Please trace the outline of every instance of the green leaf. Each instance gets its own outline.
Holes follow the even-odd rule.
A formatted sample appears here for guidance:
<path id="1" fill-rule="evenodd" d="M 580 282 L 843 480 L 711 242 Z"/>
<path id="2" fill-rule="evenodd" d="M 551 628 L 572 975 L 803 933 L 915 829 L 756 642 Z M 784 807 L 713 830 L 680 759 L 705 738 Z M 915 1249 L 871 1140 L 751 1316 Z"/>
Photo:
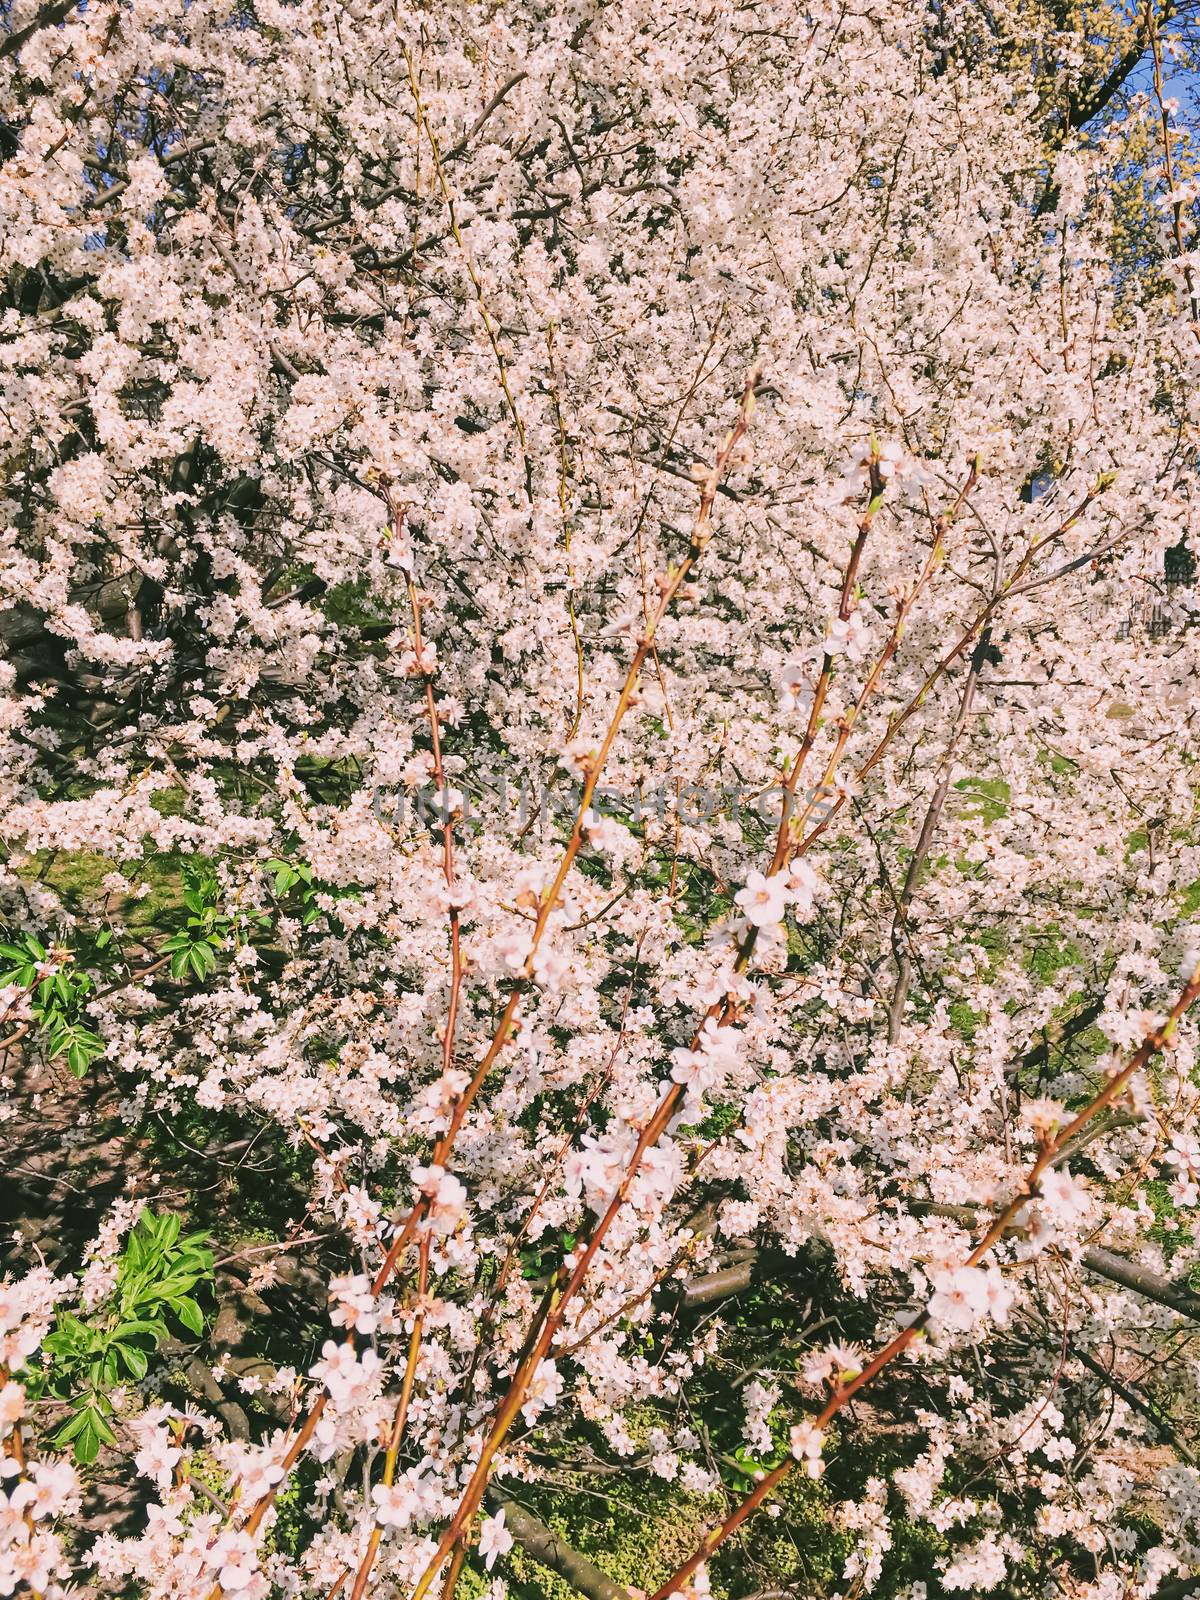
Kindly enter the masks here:
<path id="1" fill-rule="evenodd" d="M 157 1239 L 164 1249 L 169 1249 L 174 1246 L 179 1237 L 181 1230 L 181 1218 L 175 1213 L 166 1213 L 157 1218 Z"/>
<path id="2" fill-rule="evenodd" d="M 85 1426 L 86 1413 L 83 1409 L 74 1413 L 55 1433 L 53 1442 L 57 1444 L 65 1443 L 76 1437 Z"/>
<path id="3" fill-rule="evenodd" d="M 195 935 L 184 932 L 173 936 L 161 946 L 164 953 L 173 952 L 170 967 L 171 976 L 178 978 L 185 977 L 190 972 L 203 981 L 216 967 L 216 957 L 212 946 L 222 944 L 221 935 L 208 932 Z"/>
<path id="4" fill-rule="evenodd" d="M 137 1271 L 144 1263 L 147 1255 L 145 1235 L 139 1217 L 139 1223 L 127 1238 L 122 1266 L 127 1266 L 130 1271 Z"/>
<path id="5" fill-rule="evenodd" d="M 186 1328 L 198 1337 L 204 1336 L 205 1321 L 201 1308 L 193 1298 L 185 1295 L 180 1297 L 173 1302 L 172 1308 Z"/>
<path id="6" fill-rule="evenodd" d="M 87 1045 L 76 1042 L 69 1045 L 66 1052 L 66 1060 L 68 1068 L 72 1075 L 79 1079 L 85 1076 L 91 1063 L 100 1052 L 93 1050 Z"/>
<path id="7" fill-rule="evenodd" d="M 115 1434 L 99 1411 L 90 1406 L 86 1413 L 86 1425 L 75 1441 L 75 1459 L 81 1464 L 90 1464 L 98 1457 L 100 1446 L 115 1443 Z"/>
<path id="8" fill-rule="evenodd" d="M 216 966 L 216 958 L 210 946 L 204 943 L 199 943 L 193 946 L 189 952 L 189 959 L 196 976 L 203 981 Z"/>
<path id="9" fill-rule="evenodd" d="M 43 1348 L 58 1360 L 65 1362 L 76 1360 L 90 1352 L 94 1341 L 93 1331 L 70 1312 L 59 1313 L 57 1328 L 43 1342 Z"/>
<path id="10" fill-rule="evenodd" d="M 86 1465 L 95 1461 L 101 1445 L 115 1443 L 115 1434 L 95 1404 L 87 1403 L 54 1435 L 54 1443 L 61 1444 L 74 1441 L 74 1455 L 77 1463 Z"/>
<path id="11" fill-rule="evenodd" d="M 266 870 L 274 876 L 274 889 L 277 894 L 284 893 L 295 885 L 299 880 L 299 874 L 291 864 L 278 858 L 274 858 L 266 863 Z"/>
<path id="12" fill-rule="evenodd" d="M 153 1338 L 156 1343 L 167 1337 L 169 1331 L 166 1322 L 160 1318 L 154 1317 L 149 1318 L 135 1317 L 121 1322 L 117 1330 L 117 1337 L 121 1339 L 132 1338 L 141 1335 Z"/>
<path id="13" fill-rule="evenodd" d="M 176 1272 L 148 1286 L 148 1291 L 157 1300 L 170 1302 L 178 1296 L 187 1294 L 196 1284 L 200 1276 L 199 1272 L 183 1273 Z"/>
<path id="14" fill-rule="evenodd" d="M 173 1257 L 172 1267 L 175 1272 L 191 1272 L 202 1276 L 212 1270 L 212 1255 L 210 1250 L 197 1247 L 180 1245 Z"/>
<path id="15" fill-rule="evenodd" d="M 116 1351 L 127 1370 L 135 1380 L 140 1380 L 146 1376 L 149 1364 L 147 1354 L 136 1346 L 121 1343 L 116 1346 Z"/>

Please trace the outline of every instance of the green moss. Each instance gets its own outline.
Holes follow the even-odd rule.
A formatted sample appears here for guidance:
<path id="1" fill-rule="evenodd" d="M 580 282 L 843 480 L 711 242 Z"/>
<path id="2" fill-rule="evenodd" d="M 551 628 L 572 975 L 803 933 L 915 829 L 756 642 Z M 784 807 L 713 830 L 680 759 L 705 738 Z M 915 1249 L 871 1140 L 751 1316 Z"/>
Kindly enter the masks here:
<path id="1" fill-rule="evenodd" d="M 972 1042 L 979 1025 L 984 1019 L 983 1013 L 977 1012 L 963 1000 L 950 1004 L 949 1013 L 950 1023 L 966 1042 Z"/>
<path id="2" fill-rule="evenodd" d="M 555 1491 L 532 1491 L 521 1499 L 574 1549 L 582 1553 L 619 1583 L 652 1589 L 661 1583 L 692 1553 L 712 1521 L 724 1513 L 720 1497 L 689 1494 L 659 1480 L 636 1475 L 633 1482 L 608 1478 L 594 1479 L 580 1473 L 569 1488 Z M 515 1548 L 505 1565 L 513 1600 L 578 1600 L 577 1590 Z"/>
<path id="3" fill-rule="evenodd" d="M 155 790 L 150 802 L 153 809 L 164 817 L 181 816 L 186 812 L 186 793 L 181 784 Z"/>
<path id="4" fill-rule="evenodd" d="M 468 1561 L 460 1577 L 455 1600 L 479 1600 L 485 1593 L 490 1584 L 491 1578 Z M 547 1572 L 547 1580 L 552 1579 L 552 1575 Z M 572 1590 L 572 1595 L 577 1599 L 577 1592 Z M 545 1593 L 551 1593 L 548 1587 Z M 539 1567 L 537 1571 L 544 1571 Z"/>
<path id="5" fill-rule="evenodd" d="M 1045 984 L 1053 983 L 1061 969 L 1081 965 L 1084 956 L 1078 945 L 1071 940 L 1062 938 L 1059 928 L 1054 924 L 1049 924 L 1043 929 L 1034 931 L 1031 943 L 1024 961 L 1025 969 Z"/>
<path id="6" fill-rule="evenodd" d="M 875 1593 L 882 1596 L 893 1593 L 911 1583 L 919 1581 L 929 1583 L 937 1569 L 937 1563 L 949 1555 L 951 1546 L 945 1536 L 927 1523 L 913 1521 L 907 1518 L 894 1518 L 891 1524 L 892 1548 L 885 1559 L 882 1579 Z"/>
<path id="7" fill-rule="evenodd" d="M 148 893 L 124 903 L 122 913 L 131 929 L 137 931 L 158 927 L 163 917 L 183 910 L 183 872 L 185 865 L 196 862 L 197 858 L 174 852 L 153 853 L 141 861 L 129 865 L 125 871 L 139 885 L 148 885 Z"/>
<path id="8" fill-rule="evenodd" d="M 652 1591 L 694 1552 L 704 1535 L 736 1503 L 720 1494 L 693 1495 L 674 1485 L 639 1473 L 628 1479 L 577 1475 L 568 1487 L 552 1490 L 529 1487 L 521 1491 L 521 1500 L 569 1545 L 622 1585 Z M 825 1484 L 795 1473 L 785 1481 L 775 1499 L 779 1514 L 756 1517 L 714 1557 L 709 1569 L 714 1600 L 728 1600 L 761 1583 L 796 1583 L 804 1594 L 821 1595 L 837 1589 L 853 1539 L 832 1524 L 832 1496 Z M 565 1580 L 515 1547 L 502 1566 L 513 1600 L 577 1600 L 577 1592 Z M 901 1541 L 898 1568 L 915 1574 L 923 1554 L 928 1566 L 934 1534 L 914 1528 L 912 1538 Z M 482 1571 L 472 1557 L 459 1594 L 478 1598 L 486 1586 Z"/>
<path id="9" fill-rule="evenodd" d="M 981 821 L 986 825 L 990 825 L 1008 815 L 1011 790 L 1007 782 L 1001 779 L 990 780 L 976 777 L 966 777 L 956 783 L 955 788 L 965 796 L 964 802 L 960 809 L 960 815 L 968 819 Z"/>
<path id="10" fill-rule="evenodd" d="M 229 1493 L 230 1485 L 229 1475 L 205 1449 L 194 1449 L 188 1463 L 188 1471 L 191 1478 L 205 1485 L 222 1499 Z M 151 1404 L 169 1400 L 170 1396 L 158 1394 L 147 1398 Z M 201 1511 L 208 1509 L 205 1501 L 199 1501 Z M 186 1389 L 187 1381 L 184 1376 L 181 1386 Z M 174 1373 L 169 1375 L 174 1378 Z"/>
<path id="11" fill-rule="evenodd" d="M 1168 1184 L 1164 1180 L 1153 1179 L 1144 1183 L 1142 1191 L 1156 1216 L 1148 1231 L 1148 1237 L 1160 1246 L 1168 1265 L 1179 1250 L 1192 1244 L 1193 1238 L 1191 1231 L 1184 1223 L 1170 1197 Z"/>
<path id="12" fill-rule="evenodd" d="M 31 880 L 36 879 L 42 881 L 60 895 L 72 911 L 82 900 L 99 897 L 103 892 L 101 887 L 104 877 L 115 869 L 114 863 L 108 858 L 96 852 L 79 850 L 69 852 L 39 851 L 31 860 L 31 865 L 20 875 Z"/>
<path id="13" fill-rule="evenodd" d="M 20 875 L 28 881 L 41 881 L 58 894 L 67 910 L 77 914 L 85 902 L 106 900 L 113 921 L 124 923 L 136 936 L 155 930 L 163 915 L 183 909 L 183 868 L 197 858 L 177 852 L 156 852 L 139 859 L 119 861 L 96 852 L 81 850 L 77 851 L 42 851 L 33 856 Z M 103 879 L 117 870 L 135 887 L 148 886 L 147 894 L 105 896 Z"/>
<path id="14" fill-rule="evenodd" d="M 751 1577 L 757 1587 L 770 1587 L 777 1583 L 795 1585 L 798 1593 L 820 1595 L 836 1589 L 853 1543 L 849 1535 L 835 1527 L 831 1518 L 831 1493 L 824 1479 L 813 1481 L 798 1471 L 787 1477 L 774 1501 L 780 1508 L 778 1516 L 764 1515 L 750 1520 L 739 1540 L 720 1553 L 711 1566 L 714 1594 L 734 1596 L 744 1593 Z"/>
<path id="15" fill-rule="evenodd" d="M 275 1503 L 277 1517 L 267 1537 L 266 1545 L 269 1550 L 281 1550 L 292 1556 L 298 1555 L 306 1544 L 311 1531 L 304 1526 L 310 1514 L 305 1512 L 315 1504 L 314 1484 L 322 1470 L 318 1463 L 304 1459 L 276 1496 Z"/>

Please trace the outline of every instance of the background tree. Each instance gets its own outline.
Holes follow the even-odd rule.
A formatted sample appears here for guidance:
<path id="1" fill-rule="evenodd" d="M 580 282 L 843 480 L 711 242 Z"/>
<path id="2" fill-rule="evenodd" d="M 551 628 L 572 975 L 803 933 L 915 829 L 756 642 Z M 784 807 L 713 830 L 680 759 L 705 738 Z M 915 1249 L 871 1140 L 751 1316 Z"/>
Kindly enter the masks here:
<path id="1" fill-rule="evenodd" d="M 11 8 L 0 44 L 0 396 L 2 1008 L 14 1235 L 0 1301 L 5 1467 L 0 1592 L 205 1597 L 626 1593 L 1156 1596 L 1184 1593 L 1200 1569 L 1196 1372 L 1196 929 L 1196 184 L 1187 116 L 1191 11 L 1036 5 L 508 3 L 495 8 L 92 0 L 87 7 Z"/>

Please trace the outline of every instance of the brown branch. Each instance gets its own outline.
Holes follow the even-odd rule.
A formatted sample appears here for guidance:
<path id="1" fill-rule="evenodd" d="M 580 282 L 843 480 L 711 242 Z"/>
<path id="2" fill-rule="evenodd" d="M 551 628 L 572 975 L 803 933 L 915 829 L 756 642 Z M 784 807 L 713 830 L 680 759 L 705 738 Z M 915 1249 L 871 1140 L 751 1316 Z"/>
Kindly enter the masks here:
<path id="1" fill-rule="evenodd" d="M 494 94 L 462 139 L 443 156 L 443 162 L 455 159 L 463 153 L 471 140 L 511 91 L 528 77 L 528 72 L 521 70 L 511 76 Z"/>
<path id="2" fill-rule="evenodd" d="M 1176 1286 L 1162 1275 L 1140 1266 L 1123 1256 L 1102 1248 L 1096 1248 L 1085 1252 L 1081 1259 L 1087 1270 L 1177 1312 L 1190 1319 L 1200 1322 L 1200 1297 Z"/>
<path id="3" fill-rule="evenodd" d="M 724 437 L 703 485 L 687 555 L 660 580 L 660 598 L 641 634 L 599 750 L 589 760 L 574 826 L 554 878 L 540 899 L 525 965 L 513 984 L 489 1044 L 468 1085 L 453 1106 L 448 1126 L 434 1147 L 432 1164 L 444 1166 L 470 1109 L 512 1031 L 524 993 L 533 976 L 534 959 L 583 840 L 584 822 L 605 764 L 633 698 L 656 634 L 690 572 L 701 559 L 713 536 L 712 514 L 719 484 L 723 481 L 753 416 L 759 373 L 755 368 L 745 380 L 734 425 Z M 411 1600 L 420 1600 L 474 1516 L 487 1481 L 491 1456 L 521 1407 L 510 1403 L 518 1387 L 516 1378 L 482 1462 L 437 1553 L 419 1583 Z M 426 1200 L 421 1195 L 398 1224 L 395 1237 L 372 1283 L 372 1294 L 380 1295 L 416 1232 L 425 1212 Z M 285 1459 L 285 1477 L 311 1437 L 328 1397 L 322 1392 L 305 1419 Z M 277 1496 L 278 1486 L 268 1489 L 257 1502 L 245 1527 L 253 1534 Z M 219 1581 L 209 1593 L 208 1600 L 221 1600 L 223 1590 Z M 370 1565 L 365 1560 L 358 1573 L 370 1575 Z M 592 1255 L 585 1253 L 584 1274 Z"/>
<path id="4" fill-rule="evenodd" d="M 743 1292 L 751 1286 L 757 1262 L 757 1251 L 748 1258 L 736 1264 L 686 1281 L 681 1296 L 683 1309 L 687 1311 L 699 1310 Z"/>
<path id="5" fill-rule="evenodd" d="M 535 1561 L 557 1574 L 589 1600 L 630 1600 L 629 1593 L 585 1556 L 571 1547 L 555 1532 L 535 1515 L 501 1492 L 492 1489 L 488 1499 L 504 1513 L 505 1525 L 518 1545 Z"/>
<path id="6" fill-rule="evenodd" d="M 573 1263 L 569 1257 L 552 1280 L 508 1390 L 497 1406 L 492 1426 L 458 1508 L 409 1600 L 424 1600 L 444 1562 L 464 1536 L 487 1489 L 493 1460 L 521 1410 L 525 1392 L 540 1361 L 548 1354 L 561 1327 L 567 1307 L 582 1286 L 613 1221 L 624 1206 L 648 1150 L 656 1145 L 683 1098 L 683 1085 L 670 1083 L 654 1114 L 642 1128 L 618 1188 Z M 941 542 L 949 525 L 977 478 L 978 462 L 974 460 L 965 485 L 948 512 L 938 521 L 934 544 L 917 584 L 899 609 L 894 631 L 862 690 L 852 712 L 843 719 L 842 732 L 826 766 L 824 782 L 830 782 L 851 726 L 897 647 L 900 631 L 912 603 L 939 563 Z M 696 560 L 711 536 L 710 518 L 717 487 L 735 446 L 745 432 L 753 406 L 757 374 L 752 374 L 743 393 L 737 424 L 726 437 L 706 481 L 687 565 Z M 862 552 L 884 497 L 885 484 L 875 459 L 869 466 L 868 499 L 845 570 L 838 616 L 844 621 L 850 615 Z M 833 671 L 834 657 L 827 647 L 804 739 L 783 789 L 792 797 L 806 758 L 814 744 L 819 716 Z M 775 874 L 804 851 L 797 846 L 798 824 L 784 805 L 771 870 Z M 698 1049 L 704 1026 L 725 1027 L 736 1018 L 738 1007 L 731 995 L 713 1003 L 693 1036 L 692 1049 Z M 669 583 L 662 581 L 663 597 L 638 646 L 644 660 L 667 602 L 678 589 L 679 573 Z M 752 923 L 742 938 L 733 970 L 744 973 L 753 953 L 758 929 Z M 569 863 L 564 861 L 544 903 L 552 904 L 561 888 Z M 611 726 L 599 756 L 606 754 L 615 731 Z"/>
<path id="7" fill-rule="evenodd" d="M 1131 1408 L 1147 1418 L 1158 1432 L 1166 1439 L 1183 1461 L 1192 1466 L 1196 1465 L 1196 1457 L 1190 1449 L 1177 1435 L 1170 1421 L 1154 1403 L 1122 1380 L 1088 1352 L 1076 1346 L 1072 1348 L 1072 1354 L 1091 1372 Z"/>
<path id="8" fill-rule="evenodd" d="M 1162 1275 L 1139 1265 L 1125 1256 L 1102 1247 L 1085 1250 L 1080 1259 L 1082 1266 L 1093 1275 L 1103 1278 L 1200 1323 L 1200 1296 L 1178 1286 Z M 708 1307 L 747 1290 L 753 1282 L 758 1260 L 757 1252 L 746 1259 L 720 1270 L 688 1280 L 683 1286 L 682 1303 L 685 1310 L 692 1311 Z M 944 1217 L 970 1227 L 977 1221 L 978 1211 L 976 1207 L 929 1204 L 919 1206 L 921 1214 Z"/>
<path id="9" fill-rule="evenodd" d="M 894 714 L 873 751 L 854 773 L 855 780 L 861 782 L 879 763 L 899 732 L 924 704 L 929 694 L 949 669 L 972 645 L 981 631 L 991 625 L 997 612 L 1026 574 L 1038 554 L 1049 545 L 1062 539 L 1115 479 L 1113 474 L 1101 476 L 1076 507 L 1052 532 L 1029 546 L 1002 590 L 991 598 L 980 610 L 952 648 L 946 653 L 928 675 L 921 687 L 900 711 Z M 803 841 L 799 853 L 805 853 L 830 827 L 847 802 L 844 794 L 836 797 Z"/>
<path id="10" fill-rule="evenodd" d="M 547 1292 L 539 1332 L 537 1322 L 531 1330 L 529 1348 L 520 1361 L 508 1391 L 499 1402 L 490 1431 L 456 1512 L 409 1600 L 423 1600 L 446 1559 L 470 1525 L 488 1484 L 493 1459 L 519 1414 L 526 1389 L 540 1360 L 546 1355 L 561 1324 L 566 1307 L 581 1286 L 615 1216 L 625 1202 L 647 1150 L 657 1142 L 683 1092 L 678 1084 L 672 1086 L 642 1131 L 621 1184 L 565 1280 L 566 1262 Z M 718 487 L 728 472 L 736 449 L 749 430 L 760 373 L 754 368 L 745 381 L 734 425 L 723 439 L 701 488 L 700 501 L 686 557 L 659 581 L 660 600 L 646 622 L 601 747 L 589 763 L 577 818 L 555 878 L 542 897 L 525 970 L 526 983 L 532 976 L 533 955 L 579 849 L 584 819 L 595 792 L 595 787 L 660 626 L 687 575 L 699 561 L 713 537 L 712 514 Z M 453 1116 L 444 1139 L 453 1139 L 471 1100 L 507 1036 L 520 1001 L 521 987 L 515 987 L 488 1049 Z M 714 1008 L 726 1021 L 731 1013 L 728 1004 Z M 748 938 L 742 947 L 747 960 L 752 943 Z M 781 823 L 781 833 L 787 826 L 786 815 Z"/>

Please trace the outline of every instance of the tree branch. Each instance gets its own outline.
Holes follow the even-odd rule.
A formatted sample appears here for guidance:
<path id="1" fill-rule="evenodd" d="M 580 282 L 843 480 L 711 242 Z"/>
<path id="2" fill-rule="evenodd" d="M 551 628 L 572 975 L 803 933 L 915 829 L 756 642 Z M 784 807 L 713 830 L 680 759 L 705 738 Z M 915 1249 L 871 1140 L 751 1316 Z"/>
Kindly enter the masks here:
<path id="1" fill-rule="evenodd" d="M 1081 1263 L 1089 1273 L 1105 1279 L 1200 1323 L 1200 1297 L 1178 1287 L 1162 1275 L 1139 1266 L 1128 1258 L 1098 1246 L 1083 1253 Z M 687 1311 L 702 1309 L 747 1290 L 752 1285 L 757 1257 L 753 1256 L 737 1264 L 684 1282 L 682 1306 Z M 930 1204 L 922 1208 L 927 1214 L 946 1217 L 969 1227 L 976 1219 L 977 1207 Z"/>
<path id="2" fill-rule="evenodd" d="M 613 1580 L 585 1556 L 573 1549 L 535 1515 L 499 1491 L 492 1489 L 488 1497 L 498 1510 L 503 1510 L 506 1526 L 516 1542 L 531 1558 L 559 1575 L 589 1600 L 630 1600 L 628 1591 Z"/>
<path id="3" fill-rule="evenodd" d="M 1192 1466 L 1196 1465 L 1196 1457 L 1189 1448 L 1177 1435 L 1169 1419 L 1163 1415 L 1160 1409 L 1135 1389 L 1128 1385 L 1088 1352 L 1074 1345 L 1071 1350 L 1078 1360 L 1131 1408 L 1147 1418 L 1160 1435 L 1164 1436 L 1184 1462 Z"/>
<path id="4" fill-rule="evenodd" d="M 0 60 L 19 51 L 35 34 L 46 28 L 56 26 L 63 22 L 71 12 L 77 8 L 80 0 L 56 0 L 36 14 L 30 23 L 0 41 Z"/>

